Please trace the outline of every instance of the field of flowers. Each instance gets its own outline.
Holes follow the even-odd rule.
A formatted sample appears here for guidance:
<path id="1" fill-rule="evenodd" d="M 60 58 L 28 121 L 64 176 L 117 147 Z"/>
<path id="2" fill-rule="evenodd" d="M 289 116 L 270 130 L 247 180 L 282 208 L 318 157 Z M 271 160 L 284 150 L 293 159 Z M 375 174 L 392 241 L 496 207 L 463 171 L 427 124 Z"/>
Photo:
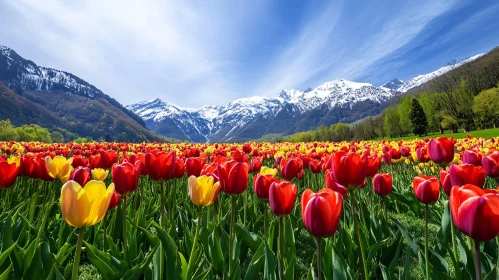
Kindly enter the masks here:
<path id="1" fill-rule="evenodd" d="M 458 140 L 445 138 L 398 141 L 366 141 L 346 142 L 211 144 L 117 143 L 51 144 L 0 141 L 0 279 L 332 279 L 499 279 L 499 189 L 496 182 L 499 178 L 499 153 L 497 140 L 469 137 Z"/>

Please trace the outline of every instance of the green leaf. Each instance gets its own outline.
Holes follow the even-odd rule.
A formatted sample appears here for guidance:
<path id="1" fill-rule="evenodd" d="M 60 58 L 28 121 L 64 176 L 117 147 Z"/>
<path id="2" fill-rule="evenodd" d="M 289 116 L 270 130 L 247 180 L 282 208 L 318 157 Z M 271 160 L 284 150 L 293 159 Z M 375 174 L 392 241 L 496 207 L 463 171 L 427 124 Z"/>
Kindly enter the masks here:
<path id="1" fill-rule="evenodd" d="M 10 254 L 14 249 L 17 245 L 17 242 L 13 244 L 8 248 L 0 254 L 0 265 L 1 267 Z"/>
<path id="2" fill-rule="evenodd" d="M 185 258 L 181 252 L 178 252 L 179 257 L 181 261 L 182 271 L 182 279 L 187 279 L 188 265 L 185 259 Z"/>
<path id="3" fill-rule="evenodd" d="M 142 262 L 136 265 L 126 272 L 122 279 L 127 280 L 136 280 L 140 279 L 144 272 L 151 262 L 156 252 L 159 247 L 159 245 L 157 245 L 149 251 L 145 258 L 144 258 Z M 144 278 L 147 279 L 149 278 Z"/>
<path id="4" fill-rule="evenodd" d="M 499 268 L 495 267 L 485 276 L 484 280 L 493 280 L 498 279 L 498 275 L 497 271 L 498 269 Z"/>
<path id="5" fill-rule="evenodd" d="M 419 249 L 416 243 L 408 232 L 405 226 L 400 223 L 397 219 L 392 218 L 392 222 L 397 226 L 407 241 L 413 252 L 417 254 L 419 250 Z"/>
<path id="6" fill-rule="evenodd" d="M 262 241 L 262 243 L 259 248 L 254 255 L 248 267 L 245 279 L 258 279 L 258 275 L 265 263 L 265 255 L 264 253 L 265 249 L 265 245 Z"/>
<path id="7" fill-rule="evenodd" d="M 12 269 L 12 264 L 10 264 L 8 268 L 1 274 L 0 275 L 0 280 L 5 280 L 9 279 L 10 273 Z"/>
<path id="8" fill-rule="evenodd" d="M 347 276 L 345 268 L 347 265 L 344 259 L 337 255 L 334 249 L 332 251 L 332 256 L 333 278 L 331 279 L 340 280 L 347 279 Z"/>
<path id="9" fill-rule="evenodd" d="M 277 278 L 276 274 L 277 268 L 277 261 L 275 256 L 273 252 L 272 252 L 267 244 L 265 244 L 265 258 L 264 275 L 264 279 L 272 280 L 276 280 Z"/>
<path id="10" fill-rule="evenodd" d="M 97 269 L 103 278 L 105 280 L 111 280 L 116 279 L 126 272 L 128 268 L 128 264 L 115 258 L 108 253 L 101 251 L 97 249 L 89 243 L 85 242 L 86 251 L 86 255 L 88 259 Z"/>
<path id="11" fill-rule="evenodd" d="M 157 235 L 160 239 L 165 256 L 165 265 L 166 263 L 165 272 L 166 272 L 165 279 L 181 279 L 182 273 L 182 269 L 177 253 L 177 247 L 173 240 L 170 236 L 160 225 L 153 221 L 152 224 L 157 231 Z"/>

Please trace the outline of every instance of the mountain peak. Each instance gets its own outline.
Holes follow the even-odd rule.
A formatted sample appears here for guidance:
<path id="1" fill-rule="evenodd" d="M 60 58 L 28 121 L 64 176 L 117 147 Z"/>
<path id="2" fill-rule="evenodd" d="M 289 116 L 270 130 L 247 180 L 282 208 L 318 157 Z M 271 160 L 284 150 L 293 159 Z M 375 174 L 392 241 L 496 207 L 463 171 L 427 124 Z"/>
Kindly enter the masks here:
<path id="1" fill-rule="evenodd" d="M 397 90 L 404 82 L 401 80 L 396 78 L 389 81 L 382 85 L 381 86 L 382 88 L 386 88 L 392 90 Z"/>

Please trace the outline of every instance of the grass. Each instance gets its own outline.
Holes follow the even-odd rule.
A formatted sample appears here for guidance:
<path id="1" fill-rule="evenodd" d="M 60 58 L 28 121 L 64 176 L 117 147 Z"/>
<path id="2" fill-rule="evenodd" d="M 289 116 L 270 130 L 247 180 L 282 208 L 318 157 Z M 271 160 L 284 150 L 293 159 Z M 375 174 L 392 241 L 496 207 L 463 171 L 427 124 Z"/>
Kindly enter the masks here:
<path id="1" fill-rule="evenodd" d="M 494 128 L 492 129 L 480 130 L 468 132 L 462 132 L 454 133 L 450 132 L 442 134 L 439 133 L 429 134 L 427 136 L 419 137 L 415 135 L 411 135 L 403 137 L 391 138 L 384 138 L 386 139 L 395 141 L 404 140 L 408 140 L 427 137 L 428 138 L 435 138 L 443 136 L 446 137 L 454 137 L 455 139 L 459 139 L 466 138 L 469 133 L 472 137 L 488 138 L 497 137 L 499 136 L 499 128 Z M 376 139 L 379 140 L 383 140 L 381 139 Z"/>

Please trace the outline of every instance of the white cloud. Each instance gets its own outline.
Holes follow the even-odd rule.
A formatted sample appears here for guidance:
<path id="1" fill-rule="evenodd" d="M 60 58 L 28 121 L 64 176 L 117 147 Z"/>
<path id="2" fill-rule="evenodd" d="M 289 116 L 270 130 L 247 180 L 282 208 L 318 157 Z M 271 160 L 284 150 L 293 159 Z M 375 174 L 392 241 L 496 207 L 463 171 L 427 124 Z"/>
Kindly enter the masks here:
<path id="1" fill-rule="evenodd" d="M 374 67 L 374 63 L 386 57 L 403 46 L 423 30 L 426 24 L 454 6 L 455 1 L 432 1 L 434 2 L 410 3 L 406 2 L 395 15 L 375 14 L 378 9 L 358 8 L 358 14 L 345 16 L 341 13 L 345 2 L 333 2 L 319 15 L 311 18 L 307 27 L 303 29 L 301 33 L 287 48 L 278 59 L 267 77 L 256 90 L 254 94 L 272 95 L 284 88 L 318 86 L 312 82 L 321 83 L 338 78 L 355 79 Z M 382 2 L 374 1 L 366 3 L 373 5 L 378 5 Z M 373 26 L 377 28 L 376 32 L 367 33 Z"/>

